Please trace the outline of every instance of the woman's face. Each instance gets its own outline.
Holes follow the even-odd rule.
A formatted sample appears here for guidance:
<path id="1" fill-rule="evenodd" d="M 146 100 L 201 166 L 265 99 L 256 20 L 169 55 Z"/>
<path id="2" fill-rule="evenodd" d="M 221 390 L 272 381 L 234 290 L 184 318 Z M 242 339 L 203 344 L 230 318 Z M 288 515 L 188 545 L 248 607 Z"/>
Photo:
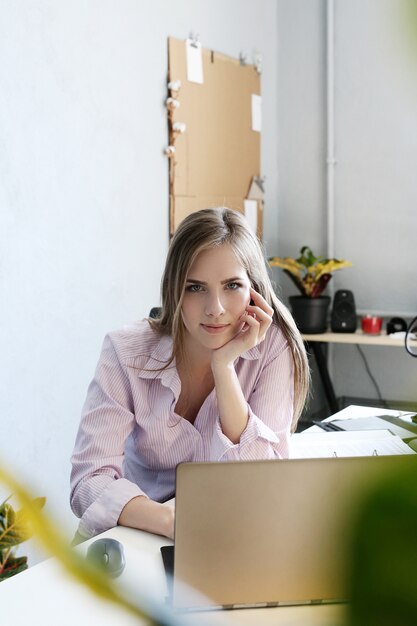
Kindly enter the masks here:
<path id="1" fill-rule="evenodd" d="M 182 304 L 182 317 L 186 330 L 186 340 L 189 346 L 200 348 L 216 349 L 222 346 L 235 336 L 242 327 L 241 317 L 250 301 L 250 282 L 246 272 L 229 244 L 224 244 L 218 247 L 201 252 L 191 267 L 186 281 Z"/>

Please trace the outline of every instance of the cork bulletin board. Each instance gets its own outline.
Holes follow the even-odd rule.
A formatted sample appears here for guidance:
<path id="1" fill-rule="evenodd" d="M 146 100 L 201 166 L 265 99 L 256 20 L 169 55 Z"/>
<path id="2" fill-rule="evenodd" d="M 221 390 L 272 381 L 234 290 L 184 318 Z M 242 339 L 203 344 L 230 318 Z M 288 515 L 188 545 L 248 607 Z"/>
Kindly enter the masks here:
<path id="1" fill-rule="evenodd" d="M 170 232 L 173 233 L 182 219 L 195 210 L 224 205 L 245 213 L 245 198 L 256 198 L 256 228 L 258 236 L 262 237 L 262 216 L 263 206 L 262 195 L 250 195 L 254 179 L 260 179 L 260 130 L 253 130 L 253 97 L 260 99 L 260 74 L 254 65 L 243 64 L 238 60 L 201 47 L 203 83 L 193 82 L 187 79 L 187 54 L 185 41 L 169 38 L 168 42 L 169 70 L 168 79 L 169 94 L 168 119 L 170 146 L 172 150 L 169 161 L 170 175 Z"/>

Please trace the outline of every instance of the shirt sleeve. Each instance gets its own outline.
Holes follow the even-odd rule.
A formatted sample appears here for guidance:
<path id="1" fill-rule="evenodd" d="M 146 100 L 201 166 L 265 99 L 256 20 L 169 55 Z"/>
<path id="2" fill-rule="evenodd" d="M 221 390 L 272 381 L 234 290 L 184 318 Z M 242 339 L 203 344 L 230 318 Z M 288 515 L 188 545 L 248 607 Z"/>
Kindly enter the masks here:
<path id="1" fill-rule="evenodd" d="M 123 463 L 125 442 L 134 427 L 134 415 L 129 380 L 120 362 L 110 336 L 106 336 L 94 377 L 89 387 L 72 457 L 71 488 L 71 508 L 76 515 L 81 518 L 79 532 L 83 537 L 90 537 L 117 525 L 117 521 L 124 506 L 134 497 L 146 494 L 136 485 L 123 477 Z"/>
<path id="2" fill-rule="evenodd" d="M 263 367 L 256 385 L 249 395 L 248 404 L 249 419 L 238 444 L 234 444 L 223 434 L 219 417 L 217 421 L 212 442 L 212 459 L 221 461 L 288 458 L 290 430 L 293 416 L 294 388 L 293 359 L 288 344 L 267 364 Z"/>

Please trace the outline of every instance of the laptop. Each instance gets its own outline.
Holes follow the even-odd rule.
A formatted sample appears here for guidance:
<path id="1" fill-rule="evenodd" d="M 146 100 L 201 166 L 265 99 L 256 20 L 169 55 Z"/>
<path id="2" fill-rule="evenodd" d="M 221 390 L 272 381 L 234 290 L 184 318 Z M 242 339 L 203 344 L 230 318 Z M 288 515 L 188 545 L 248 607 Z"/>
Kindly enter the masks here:
<path id="1" fill-rule="evenodd" d="M 351 524 L 364 493 L 372 482 L 397 469 L 416 467 L 417 455 L 404 456 L 299 459 L 283 460 L 198 463 L 185 463 L 178 466 L 176 477 L 176 513 L 174 546 L 163 548 L 165 560 L 169 561 L 169 551 L 174 547 L 174 569 L 170 602 L 174 608 L 234 608 L 348 601 L 346 574 L 348 566 Z"/>

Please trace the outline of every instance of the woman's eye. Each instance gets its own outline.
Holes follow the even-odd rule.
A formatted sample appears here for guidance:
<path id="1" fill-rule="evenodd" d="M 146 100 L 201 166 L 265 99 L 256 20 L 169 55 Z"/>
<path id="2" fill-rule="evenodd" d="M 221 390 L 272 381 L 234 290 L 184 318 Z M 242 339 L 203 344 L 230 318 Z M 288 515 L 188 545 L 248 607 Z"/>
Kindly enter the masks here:
<path id="1" fill-rule="evenodd" d="M 197 293 L 203 290 L 203 289 L 202 285 L 196 284 L 191 284 L 186 287 L 186 291 L 189 292 L 193 293 Z"/>
<path id="2" fill-rule="evenodd" d="M 231 290 L 235 290 L 239 288 L 241 286 L 240 283 L 235 282 L 231 282 L 227 284 L 227 288 Z"/>

